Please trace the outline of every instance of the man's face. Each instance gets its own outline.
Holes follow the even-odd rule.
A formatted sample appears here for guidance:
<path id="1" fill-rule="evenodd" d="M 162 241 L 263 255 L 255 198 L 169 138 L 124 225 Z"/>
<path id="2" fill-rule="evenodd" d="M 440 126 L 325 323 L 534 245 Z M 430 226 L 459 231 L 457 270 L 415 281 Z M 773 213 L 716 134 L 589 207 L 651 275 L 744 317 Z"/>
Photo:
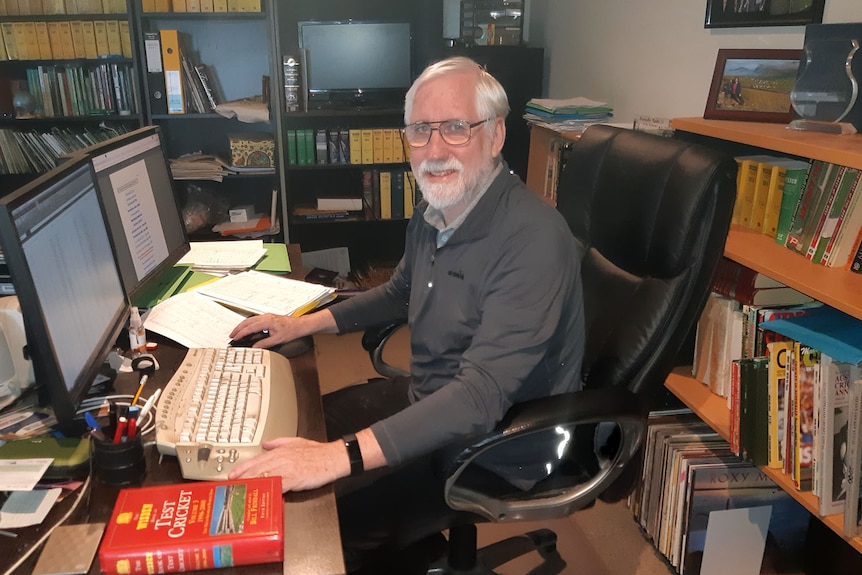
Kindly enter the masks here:
<path id="1" fill-rule="evenodd" d="M 454 206 L 464 207 L 472 198 L 477 186 L 494 168 L 494 157 L 499 154 L 505 134 L 501 119 L 490 119 L 494 124 L 494 136 L 489 136 L 485 124 L 473 128 L 469 142 L 458 147 L 445 143 L 437 130 L 433 131 L 427 146 L 411 149 L 411 166 L 423 195 L 430 205 L 445 212 L 447 208 Z M 410 122 L 438 122 L 455 119 L 465 120 L 471 123 L 486 119 L 478 116 L 475 104 L 475 76 L 467 73 L 455 73 L 425 81 L 416 92 Z M 446 214 L 449 219 L 457 214 Z"/>

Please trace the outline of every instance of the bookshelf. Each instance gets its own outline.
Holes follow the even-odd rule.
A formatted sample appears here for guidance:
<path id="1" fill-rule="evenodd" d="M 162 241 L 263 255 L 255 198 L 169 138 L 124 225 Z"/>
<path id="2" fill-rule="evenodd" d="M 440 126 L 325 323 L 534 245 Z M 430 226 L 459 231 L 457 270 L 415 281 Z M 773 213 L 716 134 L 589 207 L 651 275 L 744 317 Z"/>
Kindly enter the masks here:
<path id="1" fill-rule="evenodd" d="M 137 49 L 132 40 L 135 34 L 135 0 L 80 2 L 74 12 L 68 12 L 64 2 L 8 3 L 0 14 L 0 143 L 6 153 L 0 164 L 0 181 L 5 191 L 11 191 L 53 166 L 60 157 L 88 144 L 107 139 L 115 133 L 134 129 L 146 123 L 141 99 Z M 28 111 L 16 110 L 15 103 L 22 104 L 22 97 L 29 97 Z"/>
<path id="2" fill-rule="evenodd" d="M 773 239 L 748 229 L 732 226 L 724 249 L 727 257 L 784 283 L 857 318 L 862 319 L 862 274 L 813 264 L 803 256 L 775 243 Z M 852 167 L 862 168 L 862 135 L 843 136 L 791 131 L 782 125 L 687 118 L 673 119 L 672 126 L 680 137 L 695 139 L 718 147 L 745 146 L 806 158 L 816 159 Z M 666 387 L 723 437 L 729 438 L 729 411 L 725 399 L 711 393 L 708 388 L 690 376 L 690 368 L 678 368 L 665 382 Z M 809 492 L 798 492 L 789 477 L 775 469 L 764 468 L 764 472 L 816 517 L 818 513 L 817 498 Z M 819 517 L 825 525 L 842 537 L 858 552 L 862 553 L 862 537 L 847 538 L 843 536 L 843 514 Z"/>
<path id="3" fill-rule="evenodd" d="M 137 42 L 145 71 L 151 66 L 148 60 L 153 49 L 162 52 L 161 65 L 166 69 L 173 67 L 163 54 L 170 40 L 161 35 L 163 31 L 177 31 L 180 54 L 192 65 L 203 65 L 218 103 L 257 99 L 260 116 L 250 123 L 226 117 L 211 110 L 205 100 L 202 109 L 195 109 L 188 99 L 182 113 L 168 113 L 164 72 L 144 72 L 143 77 L 143 97 L 148 123 L 160 125 L 170 159 L 196 152 L 215 155 L 231 163 L 231 139 L 247 136 L 269 138 L 273 143 L 273 169 L 266 173 L 226 174 L 221 182 L 210 180 L 174 180 L 174 190 L 180 204 L 190 213 L 200 212 L 205 223 L 189 231 L 192 240 L 219 238 L 211 229 L 213 225 L 228 219 L 227 209 L 243 205 L 252 205 L 256 213 L 270 215 L 274 190 L 276 197 L 276 213 L 280 222 L 280 231 L 264 236 L 264 240 L 285 241 L 285 200 L 280 182 L 281 148 L 273 126 L 279 122 L 281 108 L 275 81 L 264 82 L 264 77 L 275 78 L 277 71 L 274 67 L 274 1 L 262 0 L 259 10 L 244 12 L 172 12 L 141 10 L 138 14 L 140 26 Z M 189 90 L 189 83 L 183 77 L 183 90 Z M 260 106 L 261 100 L 269 104 Z"/>

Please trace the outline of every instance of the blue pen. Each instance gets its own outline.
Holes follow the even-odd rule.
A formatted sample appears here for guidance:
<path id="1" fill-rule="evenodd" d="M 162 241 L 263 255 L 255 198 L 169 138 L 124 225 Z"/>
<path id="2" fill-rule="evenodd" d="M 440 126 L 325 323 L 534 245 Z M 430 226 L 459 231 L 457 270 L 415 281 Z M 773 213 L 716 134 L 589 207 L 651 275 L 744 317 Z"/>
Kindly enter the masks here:
<path id="1" fill-rule="evenodd" d="M 102 442 L 108 440 L 102 431 L 100 426 L 94 416 L 89 412 L 85 412 L 84 415 L 85 420 L 90 430 L 91 435 Z"/>

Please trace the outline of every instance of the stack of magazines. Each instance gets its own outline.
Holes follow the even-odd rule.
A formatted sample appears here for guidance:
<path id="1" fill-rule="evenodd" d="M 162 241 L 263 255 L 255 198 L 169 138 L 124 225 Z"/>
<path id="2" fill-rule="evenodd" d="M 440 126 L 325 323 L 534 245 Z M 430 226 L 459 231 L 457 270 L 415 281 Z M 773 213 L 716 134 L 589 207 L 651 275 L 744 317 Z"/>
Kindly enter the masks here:
<path id="1" fill-rule="evenodd" d="M 589 99 L 584 97 L 576 97 L 567 99 L 531 99 L 526 105 L 526 112 L 523 117 L 529 122 L 557 131 L 581 131 L 591 124 L 607 122 L 613 115 L 613 108 L 606 103 Z"/>

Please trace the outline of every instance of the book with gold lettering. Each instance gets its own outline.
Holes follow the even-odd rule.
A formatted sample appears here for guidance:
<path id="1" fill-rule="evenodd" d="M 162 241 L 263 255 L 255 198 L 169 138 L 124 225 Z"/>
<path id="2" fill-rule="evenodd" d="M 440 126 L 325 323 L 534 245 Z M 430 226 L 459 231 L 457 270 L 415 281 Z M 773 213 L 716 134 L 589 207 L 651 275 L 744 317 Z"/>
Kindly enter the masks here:
<path id="1" fill-rule="evenodd" d="M 129 575 L 180 572 L 284 561 L 283 512 L 280 477 L 258 477 L 249 479 L 182 483 L 122 489 L 119 493 L 99 551 L 100 570 L 107 575 Z"/>

